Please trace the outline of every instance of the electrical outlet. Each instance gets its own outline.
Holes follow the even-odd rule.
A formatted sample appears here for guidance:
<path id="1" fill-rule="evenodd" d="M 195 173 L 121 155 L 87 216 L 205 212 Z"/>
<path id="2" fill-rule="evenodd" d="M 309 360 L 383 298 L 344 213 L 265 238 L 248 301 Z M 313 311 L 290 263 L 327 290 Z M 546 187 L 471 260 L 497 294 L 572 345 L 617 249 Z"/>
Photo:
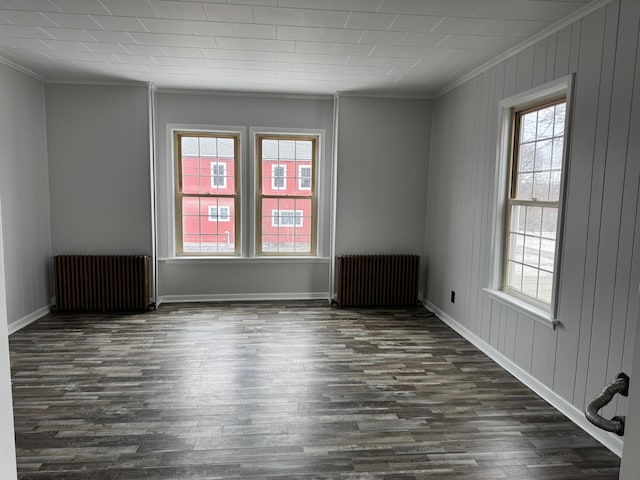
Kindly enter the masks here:
<path id="1" fill-rule="evenodd" d="M 455 296 L 456 292 L 452 290 L 450 295 L 450 299 L 451 303 L 455 303 Z"/>

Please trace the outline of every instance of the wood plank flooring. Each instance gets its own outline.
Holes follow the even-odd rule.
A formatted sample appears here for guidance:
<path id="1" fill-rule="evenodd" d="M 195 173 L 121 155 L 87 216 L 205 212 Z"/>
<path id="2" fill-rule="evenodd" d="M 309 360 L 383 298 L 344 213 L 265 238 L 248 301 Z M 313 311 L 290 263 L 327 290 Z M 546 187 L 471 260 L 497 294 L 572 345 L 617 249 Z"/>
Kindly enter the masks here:
<path id="1" fill-rule="evenodd" d="M 347 479 L 442 480 L 617 479 L 620 460 L 424 309 L 342 310 L 329 307 L 324 301 L 165 305 L 155 312 L 136 315 L 53 314 L 10 336 L 19 480 L 228 479 Z"/>

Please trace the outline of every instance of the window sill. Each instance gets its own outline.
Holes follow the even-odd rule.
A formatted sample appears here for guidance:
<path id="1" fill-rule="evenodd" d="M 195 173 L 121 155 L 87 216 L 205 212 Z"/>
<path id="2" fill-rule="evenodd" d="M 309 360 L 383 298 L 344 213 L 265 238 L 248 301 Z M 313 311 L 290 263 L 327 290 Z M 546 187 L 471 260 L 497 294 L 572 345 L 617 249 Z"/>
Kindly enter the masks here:
<path id="1" fill-rule="evenodd" d="M 499 290 L 484 288 L 484 292 L 488 294 L 491 298 L 504 305 L 511 308 L 533 320 L 545 326 L 554 330 L 561 323 L 556 319 L 552 318 L 551 314 L 526 302 L 504 292 Z"/>
<path id="2" fill-rule="evenodd" d="M 234 256 L 221 257 L 203 256 L 181 256 L 179 257 L 167 257 L 158 259 L 159 263 L 174 264 L 193 264 L 200 263 L 223 264 L 242 264 L 246 265 L 255 264 L 327 264 L 331 261 L 329 257 L 301 256 L 246 257 Z"/>

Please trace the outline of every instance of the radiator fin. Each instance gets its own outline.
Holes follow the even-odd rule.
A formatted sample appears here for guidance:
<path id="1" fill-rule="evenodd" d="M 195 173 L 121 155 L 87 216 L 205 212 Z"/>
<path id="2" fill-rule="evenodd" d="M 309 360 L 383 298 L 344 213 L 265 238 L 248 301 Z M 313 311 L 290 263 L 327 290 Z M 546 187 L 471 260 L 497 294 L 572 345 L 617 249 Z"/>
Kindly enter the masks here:
<path id="1" fill-rule="evenodd" d="M 418 300 L 419 265 L 420 260 L 418 255 L 346 255 L 337 257 L 337 302 L 339 307 L 362 306 L 398 306 L 415 305 Z"/>
<path id="2" fill-rule="evenodd" d="M 131 311 L 146 311 L 149 305 L 149 257 L 137 255 L 59 255 L 54 257 L 54 282 L 56 302 L 56 311 L 116 311 L 120 312 Z"/>

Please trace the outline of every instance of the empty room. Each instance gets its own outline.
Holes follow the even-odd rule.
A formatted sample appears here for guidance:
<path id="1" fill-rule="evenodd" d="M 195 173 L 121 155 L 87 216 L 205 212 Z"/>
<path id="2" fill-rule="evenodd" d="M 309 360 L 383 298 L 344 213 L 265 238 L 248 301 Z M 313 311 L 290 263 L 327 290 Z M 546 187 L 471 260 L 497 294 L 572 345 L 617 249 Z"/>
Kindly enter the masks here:
<path id="1" fill-rule="evenodd" d="M 638 480 L 640 472 L 640 357 L 640 0 L 0 0 L 0 476 L 3 480 L 278 479 Z"/>

